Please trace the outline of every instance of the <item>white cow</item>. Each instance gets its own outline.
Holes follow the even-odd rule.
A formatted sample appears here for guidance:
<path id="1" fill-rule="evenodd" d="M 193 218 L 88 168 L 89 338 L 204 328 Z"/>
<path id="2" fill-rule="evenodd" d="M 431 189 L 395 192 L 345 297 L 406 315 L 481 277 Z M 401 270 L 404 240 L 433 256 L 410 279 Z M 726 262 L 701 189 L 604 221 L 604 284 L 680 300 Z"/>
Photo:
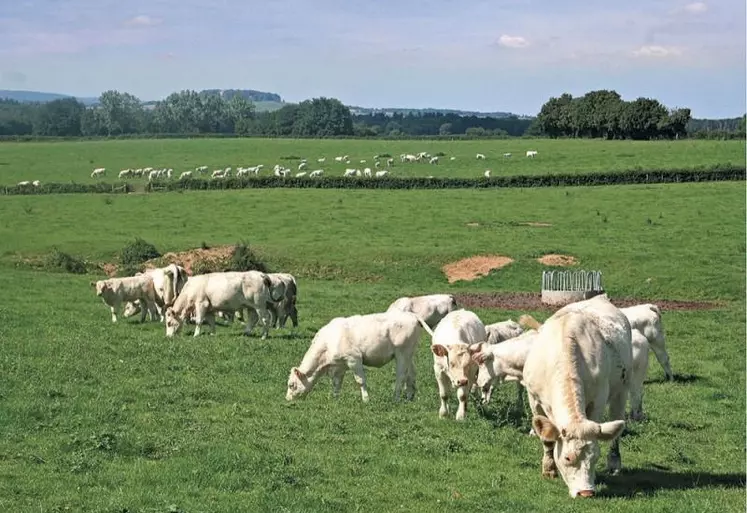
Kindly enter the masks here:
<path id="1" fill-rule="evenodd" d="M 399 401 L 403 384 L 405 385 L 407 399 L 413 399 L 415 394 L 415 372 L 414 357 L 424 324 L 412 313 L 394 311 L 390 312 L 334 318 L 317 332 L 299 366 L 292 368 L 288 379 L 286 399 L 290 401 L 308 394 L 322 375 L 329 374 L 332 380 L 334 397 L 338 397 L 345 372 L 350 368 L 360 389 L 362 400 L 366 403 L 369 398 L 364 367 L 380 368 L 394 359 L 396 363 L 396 380 L 394 398 Z"/>
<path id="2" fill-rule="evenodd" d="M 319 169 L 320 170 L 315 170 L 310 173 L 309 176 L 312 177 L 319 177 L 323 175 L 323 170 Z"/>
<path id="3" fill-rule="evenodd" d="M 118 175 L 118 178 L 121 179 L 132 176 L 133 174 L 133 170 L 129 169 L 124 169 L 120 171 Z"/>
<path id="4" fill-rule="evenodd" d="M 180 180 L 187 178 L 191 178 L 193 174 L 192 171 L 185 171 L 180 174 L 179 179 Z"/>
<path id="5" fill-rule="evenodd" d="M 401 297 L 397 299 L 388 307 L 387 311 L 392 311 L 396 310 L 414 313 L 420 318 L 433 330 L 443 318 L 451 312 L 458 309 L 457 301 L 452 294 L 433 294 L 427 295 L 408 297 Z"/>
<path id="6" fill-rule="evenodd" d="M 533 417 L 532 427 L 545 445 L 541 472 L 546 476 L 555 477 L 559 471 L 572 497 L 589 497 L 594 495 L 595 469 L 599 454 L 599 440 L 612 442 L 607 464 L 607 469 L 617 474 L 621 466 L 619 446 L 619 437 L 625 426 L 624 416 L 629 392 L 632 368 L 631 328 L 627 317 L 602 294 L 588 300 L 570 304 L 560 309 L 539 328 L 537 338 L 527 357 L 523 371 L 523 382 L 527 390 Z M 601 423 L 603 412 L 608 405 L 610 421 Z"/>
<path id="7" fill-rule="evenodd" d="M 164 310 L 161 306 L 167 307 L 172 305 L 188 280 L 189 277 L 184 267 L 173 263 L 161 268 L 148 269 L 143 273 L 139 273 L 136 275 L 149 275 L 153 280 L 156 294 L 160 301 L 154 305 L 151 305 L 149 312 L 154 321 L 157 314 L 160 322 L 165 320 Z M 126 303 L 123 315 L 129 317 L 140 312 L 143 306 L 140 301 Z"/>
<path id="8" fill-rule="evenodd" d="M 42 183 L 38 180 L 34 180 L 32 183 L 33 186 L 35 187 L 39 187 L 41 184 Z"/>
<path id="9" fill-rule="evenodd" d="M 351 168 L 347 168 L 344 173 L 343 176 L 346 177 L 355 176 L 360 173 L 360 171 L 356 169 Z"/>
<path id="10" fill-rule="evenodd" d="M 509 158 L 513 155 L 510 153 L 504 153 L 503 156 L 505 158 Z"/>
<path id="11" fill-rule="evenodd" d="M 91 174 L 91 178 L 104 176 L 103 175 L 105 174 L 105 168 L 97 168 L 93 170 Z"/>
<path id="12" fill-rule="evenodd" d="M 307 162 L 301 162 L 298 166 L 298 171 L 301 171 L 307 167 Z"/>
<path id="13" fill-rule="evenodd" d="M 491 175 L 491 170 L 489 169 L 484 172 L 484 177 L 489 178 Z"/>
<path id="14" fill-rule="evenodd" d="M 674 378 L 665 344 L 665 333 L 661 318 L 661 312 L 658 306 L 653 304 L 642 304 L 620 309 L 628 319 L 631 325 L 631 328 L 640 331 L 647 339 L 650 347 L 663 369 L 668 380 L 673 380 Z"/>
<path id="15" fill-rule="evenodd" d="M 27 186 L 31 185 L 31 182 L 29 181 L 22 181 L 18 183 L 17 186 Z"/>
<path id="16" fill-rule="evenodd" d="M 532 158 L 536 156 L 538 152 L 535 150 L 527 150 L 526 155 L 527 157 L 531 157 Z"/>
<path id="17" fill-rule="evenodd" d="M 484 154 L 478 153 L 476 155 L 476 159 L 480 160 L 484 160 L 486 158 Z"/>
<path id="18" fill-rule="evenodd" d="M 434 360 L 434 371 L 439 390 L 441 403 L 439 411 L 440 418 L 445 418 L 449 413 L 448 401 L 453 387 L 457 389 L 457 394 L 459 405 L 455 416 L 456 420 L 463 420 L 466 414 L 468 395 L 477 378 L 478 370 L 478 364 L 471 358 L 475 353 L 479 352 L 487 337 L 484 326 L 476 314 L 468 310 L 460 309 L 449 312 L 439 323 L 434 331 L 430 332 L 432 339 L 431 349 Z"/>
<path id="19" fill-rule="evenodd" d="M 511 319 L 499 322 L 484 326 L 488 336 L 487 341 L 488 344 L 495 344 L 519 336 L 524 332 L 524 328 L 517 322 Z"/>
<path id="20" fill-rule="evenodd" d="M 635 421 L 642 421 L 645 417 L 643 410 L 643 404 L 644 384 L 647 374 L 649 359 L 649 353 L 650 345 L 646 337 L 638 329 L 632 329 L 631 341 L 632 343 L 632 375 L 630 387 L 630 418 Z"/>
<path id="21" fill-rule="evenodd" d="M 296 177 L 303 177 L 307 175 L 307 172 L 305 171 L 301 171 L 303 172 L 296 173 L 295 176 Z"/>
<path id="22" fill-rule="evenodd" d="M 171 337 L 179 331 L 189 316 L 194 313 L 196 326 L 194 336 L 199 336 L 202 324 L 206 319 L 213 332 L 215 332 L 215 311 L 228 311 L 247 310 L 244 318 L 247 319 L 244 335 L 249 335 L 255 323 L 250 317 L 248 309 L 256 310 L 263 325 L 262 340 L 266 339 L 269 330 L 270 316 L 266 306 L 269 301 L 277 301 L 281 298 L 271 295 L 272 282 L 266 274 L 256 271 L 246 272 L 226 272 L 212 273 L 190 277 L 173 305 L 166 310 L 166 336 Z"/>
<path id="23" fill-rule="evenodd" d="M 372 172 L 371 168 L 368 168 L 368 167 L 363 170 L 363 175 L 367 177 L 371 177 L 372 176 Z"/>
<path id="24" fill-rule="evenodd" d="M 378 171 L 375 173 L 375 177 L 383 177 L 389 174 L 389 171 L 387 170 L 380 170 L 382 171 Z"/>
<path id="25" fill-rule="evenodd" d="M 117 313 L 122 305 L 131 301 L 133 302 L 139 300 L 147 306 L 141 310 L 141 322 L 145 321 L 146 313 L 155 305 L 163 306 L 156 293 L 154 283 L 151 276 L 143 274 L 138 276 L 118 278 L 112 278 L 91 282 L 91 286 L 95 288 L 97 296 L 100 297 L 105 304 L 110 307 L 112 323 L 117 323 Z"/>
<path id="26" fill-rule="evenodd" d="M 486 344 L 482 345 L 479 352 L 475 354 L 473 358 L 479 365 L 479 369 L 476 384 L 481 393 L 483 403 L 487 404 L 490 400 L 495 383 L 506 381 L 517 381 L 518 398 L 521 402 L 523 396 L 521 382 L 523 375 L 523 369 L 527 356 L 537 337 L 537 330 L 532 329 L 495 344 Z"/>
<path id="27" fill-rule="evenodd" d="M 298 312 L 296 306 L 297 296 L 298 290 L 296 278 L 290 273 L 267 273 L 272 283 L 272 295 L 276 297 L 280 296 L 280 300 L 276 302 L 269 302 L 267 308 L 271 315 L 271 326 L 283 328 L 285 325 L 289 316 L 295 329 L 298 327 Z"/>
<path id="28" fill-rule="evenodd" d="M 432 164 L 438 164 L 439 158 L 438 156 L 433 156 L 435 157 L 430 158 L 429 163 Z"/>

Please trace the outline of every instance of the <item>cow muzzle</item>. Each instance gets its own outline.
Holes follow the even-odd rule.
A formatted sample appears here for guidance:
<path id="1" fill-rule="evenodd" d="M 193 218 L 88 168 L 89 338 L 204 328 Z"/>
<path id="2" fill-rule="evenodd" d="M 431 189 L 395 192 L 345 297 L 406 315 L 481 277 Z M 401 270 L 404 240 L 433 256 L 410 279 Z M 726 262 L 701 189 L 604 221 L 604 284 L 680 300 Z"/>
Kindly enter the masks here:
<path id="1" fill-rule="evenodd" d="M 577 495 L 578 497 L 587 498 L 594 497 L 595 493 L 593 490 L 580 490 Z"/>

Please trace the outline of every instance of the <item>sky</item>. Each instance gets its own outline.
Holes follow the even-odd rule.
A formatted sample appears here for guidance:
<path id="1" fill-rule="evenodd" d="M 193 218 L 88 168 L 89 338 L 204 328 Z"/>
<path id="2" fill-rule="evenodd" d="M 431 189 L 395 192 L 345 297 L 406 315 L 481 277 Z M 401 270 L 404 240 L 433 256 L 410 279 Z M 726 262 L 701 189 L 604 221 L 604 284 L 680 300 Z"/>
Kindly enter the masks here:
<path id="1" fill-rule="evenodd" d="M 623 3 L 606 0 L 29 0 L 0 0 L 0 89 L 21 89 L 95 97 L 108 88 L 129 92 L 144 100 L 157 100 L 182 89 L 253 89 L 277 93 L 290 103 L 321 96 L 338 98 L 347 105 L 374 107 L 447 108 L 535 115 L 549 98 L 567 92 L 577 96 L 596 89 L 615 89 L 625 100 L 653 96 L 669 108 L 690 107 L 694 117 L 736 117 L 746 112 L 745 0 L 629 0 Z"/>

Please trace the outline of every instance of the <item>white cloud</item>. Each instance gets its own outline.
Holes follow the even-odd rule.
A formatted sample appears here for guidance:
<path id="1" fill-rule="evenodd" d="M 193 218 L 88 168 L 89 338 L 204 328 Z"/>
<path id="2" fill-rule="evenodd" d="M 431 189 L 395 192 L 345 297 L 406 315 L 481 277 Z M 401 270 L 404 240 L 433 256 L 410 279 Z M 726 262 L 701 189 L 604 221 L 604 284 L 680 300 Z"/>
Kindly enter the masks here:
<path id="1" fill-rule="evenodd" d="M 147 15 L 139 15 L 125 21 L 123 25 L 130 27 L 143 27 L 154 26 L 160 24 L 161 20 L 151 17 Z"/>
<path id="2" fill-rule="evenodd" d="M 689 13 L 694 14 L 700 14 L 706 12 L 708 9 L 708 5 L 703 2 L 694 2 L 684 6 L 684 10 Z"/>
<path id="3" fill-rule="evenodd" d="M 663 58 L 681 55 L 681 49 L 674 47 L 668 47 L 656 45 L 646 45 L 648 46 L 643 46 L 637 49 L 632 52 L 633 56 L 637 57 L 652 58 Z"/>
<path id="4" fill-rule="evenodd" d="M 528 46 L 529 42 L 524 37 L 518 36 L 512 36 L 503 34 L 505 35 L 501 35 L 498 41 L 498 44 L 505 47 L 514 48 L 523 48 Z"/>

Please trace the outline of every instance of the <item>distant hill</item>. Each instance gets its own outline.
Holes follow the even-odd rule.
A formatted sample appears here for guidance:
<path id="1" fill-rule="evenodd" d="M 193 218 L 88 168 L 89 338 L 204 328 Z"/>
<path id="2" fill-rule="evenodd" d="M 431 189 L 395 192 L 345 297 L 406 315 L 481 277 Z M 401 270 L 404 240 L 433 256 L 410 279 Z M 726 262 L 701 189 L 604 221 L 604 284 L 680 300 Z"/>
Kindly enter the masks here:
<path id="1" fill-rule="evenodd" d="M 405 115 L 410 114 L 454 114 L 460 116 L 472 116 L 481 117 L 504 118 L 514 116 L 520 118 L 531 118 L 532 116 L 519 115 L 514 113 L 497 111 L 493 112 L 467 111 L 455 109 L 448 109 L 426 108 L 421 109 L 405 108 L 373 108 L 354 106 L 348 106 L 354 115 L 361 115 L 384 114 L 390 116 L 394 114 L 401 114 Z"/>
<path id="2" fill-rule="evenodd" d="M 7 99 L 25 103 L 36 102 L 43 103 L 61 99 L 74 97 L 75 96 L 63 94 L 32 91 L 16 90 L 0 90 L 0 99 Z M 98 98 L 79 97 L 75 97 L 77 100 L 86 105 L 91 105 L 98 102 Z"/>
<path id="3" fill-rule="evenodd" d="M 200 91 L 201 94 L 216 94 L 227 100 L 229 100 L 237 95 L 253 102 L 273 102 L 282 103 L 283 101 L 279 94 L 269 92 L 265 92 L 247 89 L 208 89 Z"/>

